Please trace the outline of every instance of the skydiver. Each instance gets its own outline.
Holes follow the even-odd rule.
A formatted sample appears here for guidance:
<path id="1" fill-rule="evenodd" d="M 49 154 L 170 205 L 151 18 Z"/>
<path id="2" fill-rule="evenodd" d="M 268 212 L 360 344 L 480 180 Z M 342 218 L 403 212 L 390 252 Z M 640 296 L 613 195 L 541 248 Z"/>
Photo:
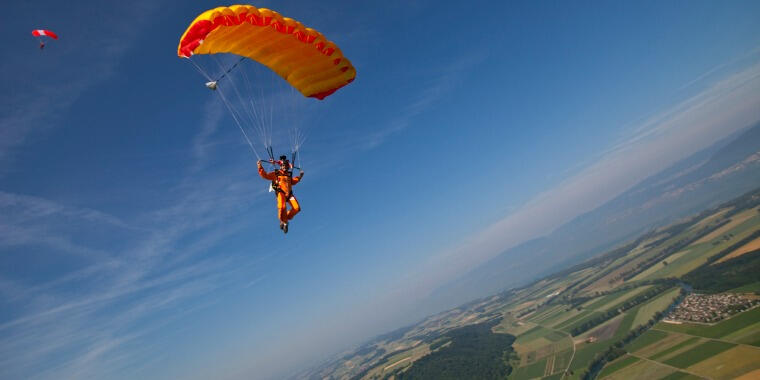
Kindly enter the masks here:
<path id="1" fill-rule="evenodd" d="M 301 210 L 300 206 L 292 191 L 292 187 L 300 181 L 305 173 L 301 169 L 298 177 L 292 177 L 292 164 L 288 161 L 286 156 L 280 156 L 279 164 L 280 168 L 268 173 L 263 169 L 261 160 L 257 161 L 258 171 L 261 177 L 272 182 L 272 188 L 276 193 L 278 213 L 278 217 L 280 221 L 280 228 L 287 235 L 289 221 Z M 291 204 L 291 209 L 287 210 L 287 203 Z"/>

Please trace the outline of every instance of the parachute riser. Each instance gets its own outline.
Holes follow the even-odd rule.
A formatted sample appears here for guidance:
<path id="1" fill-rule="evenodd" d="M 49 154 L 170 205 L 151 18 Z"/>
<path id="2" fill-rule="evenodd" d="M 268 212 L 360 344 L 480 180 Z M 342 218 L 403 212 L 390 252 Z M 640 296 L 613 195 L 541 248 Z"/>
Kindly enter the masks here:
<path id="1" fill-rule="evenodd" d="M 282 165 L 282 161 L 276 160 L 270 160 L 266 161 L 260 161 L 263 163 L 269 164 L 276 167 Z M 290 169 L 295 169 L 302 170 L 302 168 L 297 166 L 291 165 L 290 164 Z"/>

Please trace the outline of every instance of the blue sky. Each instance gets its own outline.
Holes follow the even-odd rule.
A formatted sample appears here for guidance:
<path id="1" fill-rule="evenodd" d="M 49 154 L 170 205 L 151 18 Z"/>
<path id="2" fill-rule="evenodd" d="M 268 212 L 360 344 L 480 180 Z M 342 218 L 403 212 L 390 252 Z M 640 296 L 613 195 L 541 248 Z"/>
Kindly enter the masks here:
<path id="1" fill-rule="evenodd" d="M 681 158 L 760 119 L 760 5 L 756 2 L 470 2 L 463 6 L 430 1 L 338 2 L 257 2 L 315 28 L 337 43 L 358 70 L 357 80 L 324 101 L 311 103 L 302 126 L 308 137 L 302 151 L 306 176 L 296 190 L 303 207 L 286 238 L 277 228 L 273 198 L 257 175 L 250 151 L 218 98 L 203 86 L 204 79 L 175 53 L 179 37 L 192 19 L 202 11 L 223 4 L 206 1 L 139 1 L 129 2 L 12 2 L 3 11 L 0 112 L 0 378 L 279 378 L 370 337 L 425 316 L 416 306 L 436 288 L 512 245 L 545 233 Z M 40 27 L 54 30 L 61 37 L 40 51 L 29 31 Z"/>

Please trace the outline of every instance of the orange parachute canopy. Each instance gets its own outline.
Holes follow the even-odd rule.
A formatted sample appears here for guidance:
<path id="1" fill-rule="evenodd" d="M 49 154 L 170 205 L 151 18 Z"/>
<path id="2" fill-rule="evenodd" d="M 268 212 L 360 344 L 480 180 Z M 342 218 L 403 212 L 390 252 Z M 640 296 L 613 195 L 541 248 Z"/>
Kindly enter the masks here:
<path id="1" fill-rule="evenodd" d="M 306 27 L 296 20 L 284 17 L 272 10 L 245 5 L 234 5 L 227 7 L 219 7 L 203 12 L 190 25 L 181 37 L 178 49 L 179 57 L 188 58 L 197 54 L 231 53 L 249 58 L 266 66 L 282 77 L 305 96 L 323 99 L 354 80 L 357 72 L 348 59 L 344 58 L 340 49 L 316 30 Z"/>

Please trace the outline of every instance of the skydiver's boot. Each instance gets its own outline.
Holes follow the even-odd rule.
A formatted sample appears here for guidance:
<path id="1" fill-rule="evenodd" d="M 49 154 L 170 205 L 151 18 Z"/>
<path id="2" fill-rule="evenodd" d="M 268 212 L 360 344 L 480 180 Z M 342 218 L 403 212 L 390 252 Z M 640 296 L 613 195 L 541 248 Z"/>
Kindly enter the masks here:
<path id="1" fill-rule="evenodd" d="M 284 223 L 283 226 L 283 231 L 286 235 L 288 232 L 288 223 Z"/>
<path id="2" fill-rule="evenodd" d="M 282 222 L 281 221 L 279 227 L 282 231 L 284 228 L 284 223 Z"/>

